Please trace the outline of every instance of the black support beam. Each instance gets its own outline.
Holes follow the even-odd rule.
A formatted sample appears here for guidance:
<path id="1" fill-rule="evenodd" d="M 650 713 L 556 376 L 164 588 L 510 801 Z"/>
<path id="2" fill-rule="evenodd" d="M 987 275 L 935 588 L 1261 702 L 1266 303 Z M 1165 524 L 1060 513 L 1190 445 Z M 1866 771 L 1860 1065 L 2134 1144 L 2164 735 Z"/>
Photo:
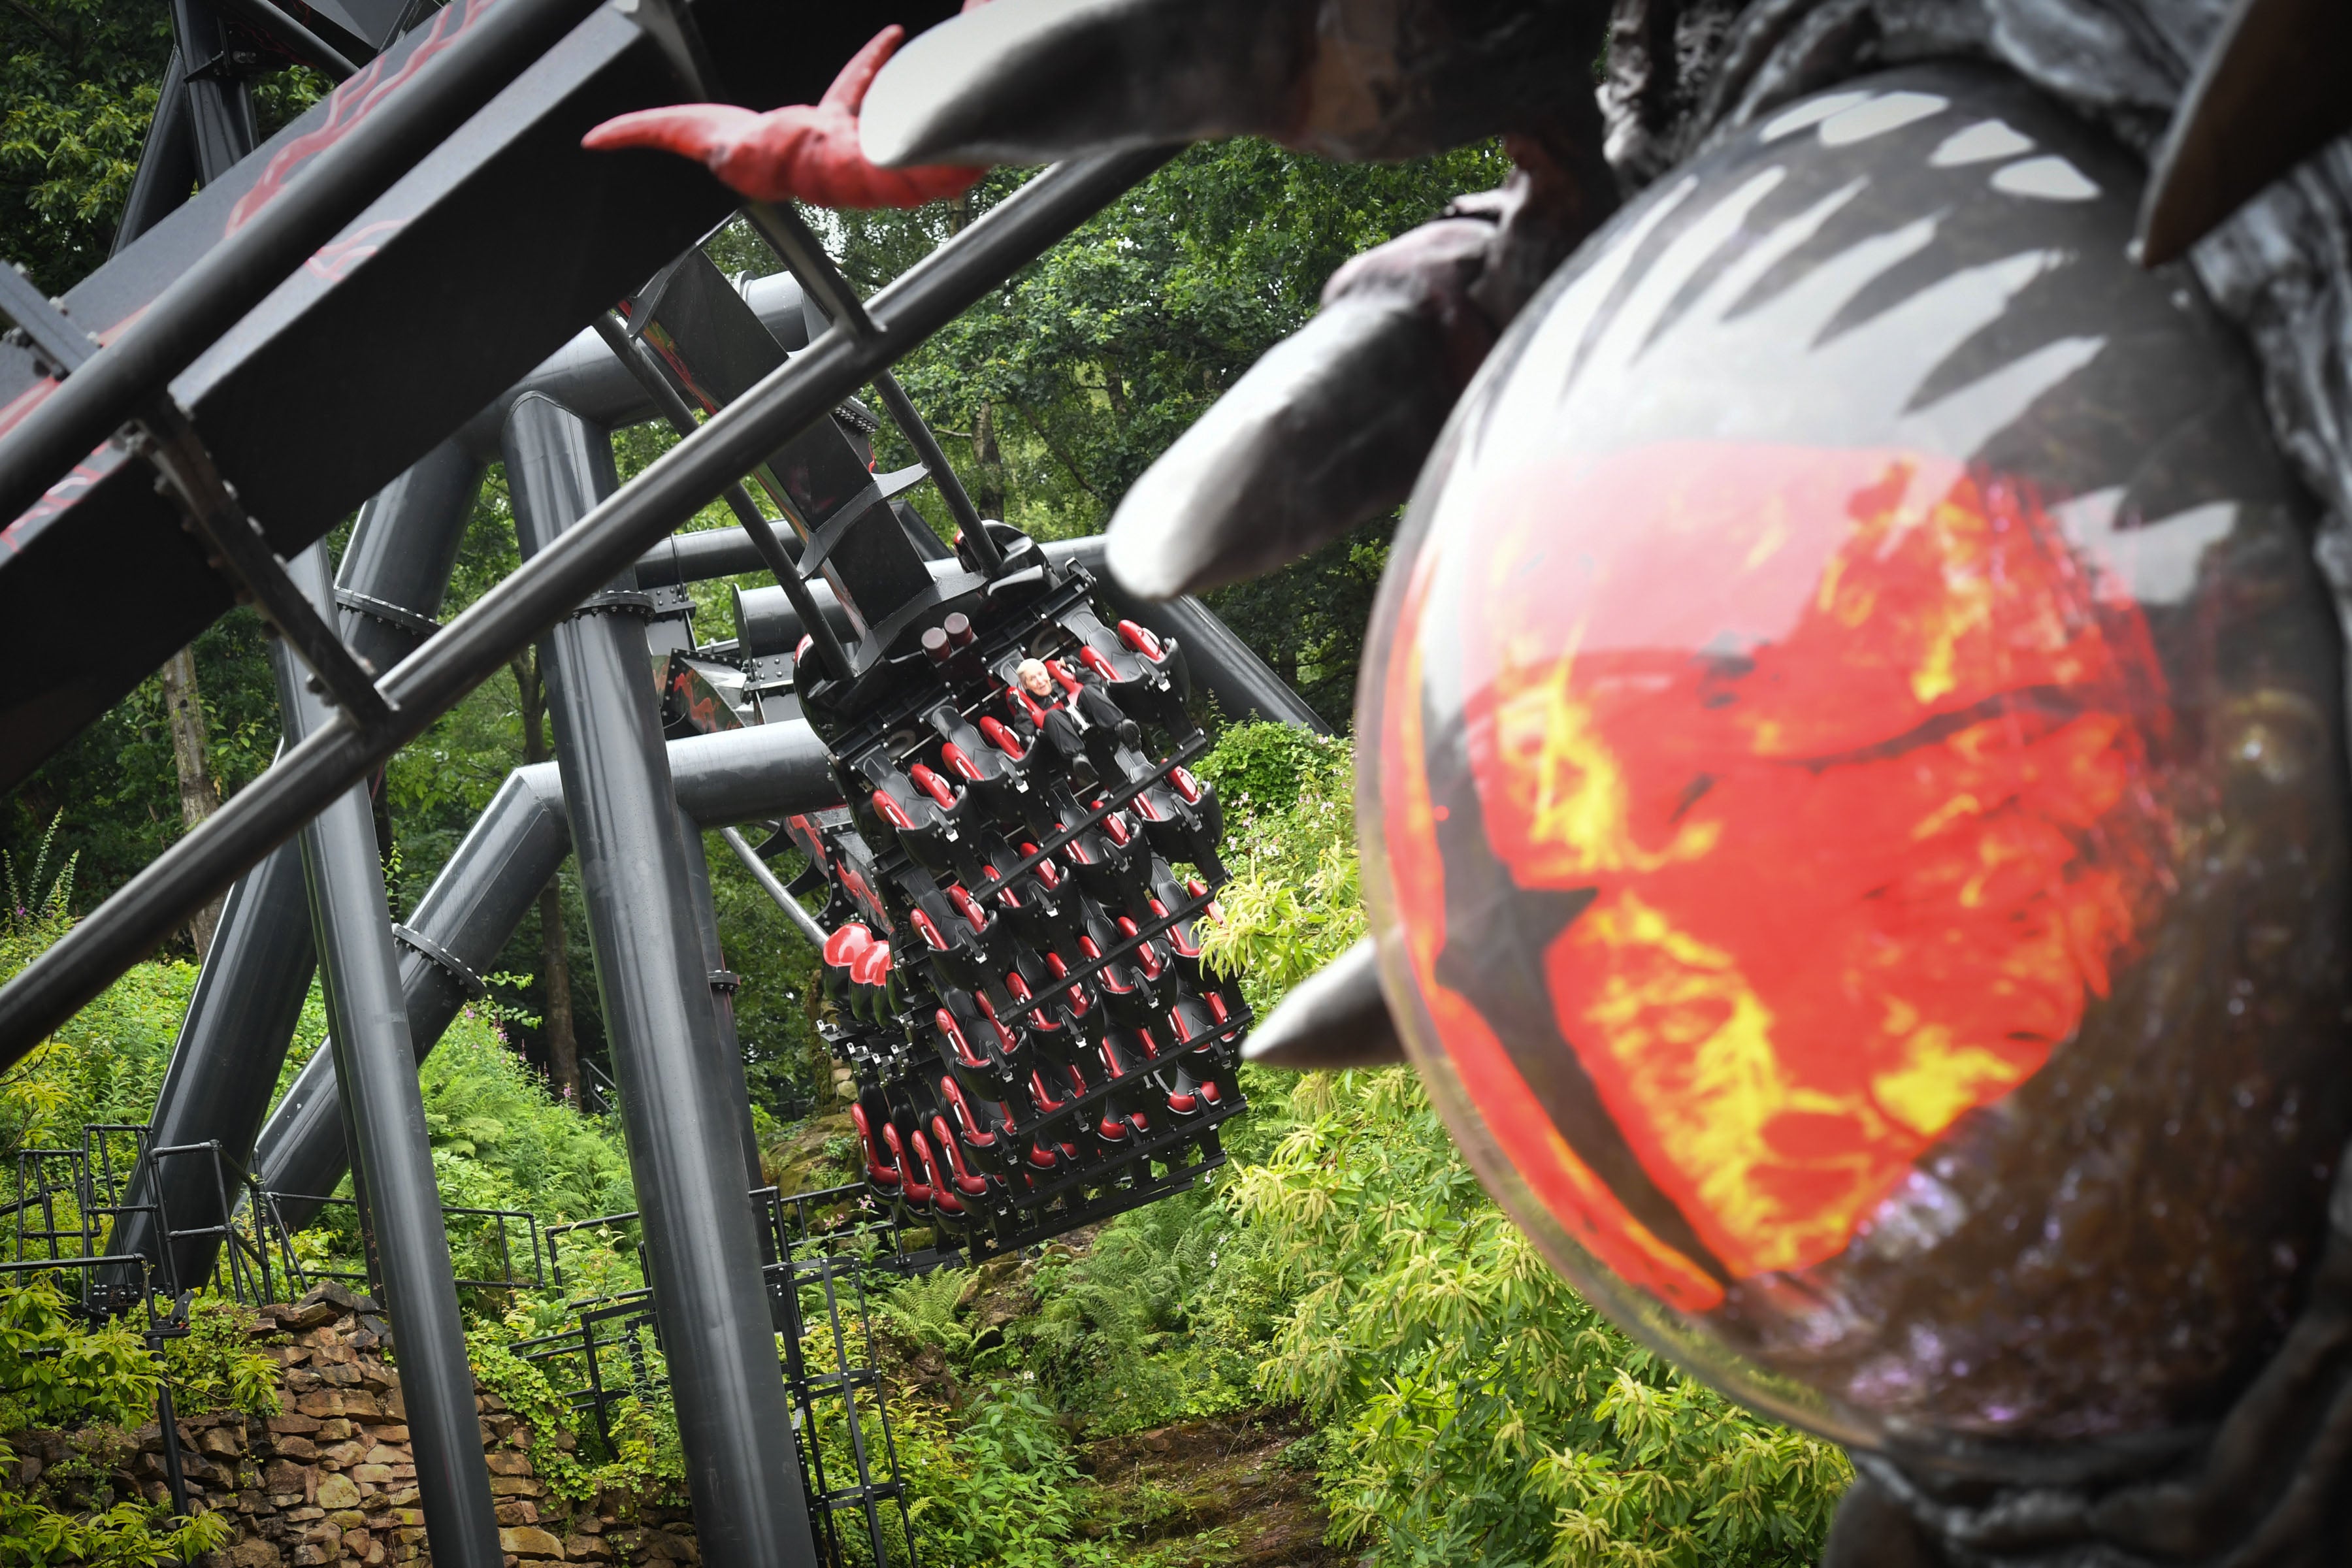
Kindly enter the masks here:
<path id="1" fill-rule="evenodd" d="M 499 1568 L 503 1556 L 484 1455 L 446 1228 L 398 973 L 370 802 L 364 786 L 355 785 L 304 826 L 299 840 L 315 942 L 348 1123 L 355 1136 L 361 1183 L 400 1370 L 402 1396 L 433 1561 L 448 1568 Z M 291 739 L 328 721 L 328 711 L 283 647 L 272 650 Z M 332 596 L 323 544 L 304 552 L 293 564 L 299 584 L 321 612 L 332 614 Z"/>
<path id="2" fill-rule="evenodd" d="M 240 879 L 228 897 L 214 943 L 189 1003 L 151 1119 L 157 1148 L 218 1142 L 231 1160 L 243 1164 L 262 1124 L 313 973 L 315 957 L 299 848 L 288 844 Z M 482 466 L 454 444 L 446 443 L 373 499 L 362 510 L 337 574 L 341 629 L 354 656 L 386 669 L 417 647 L 442 600 L 480 482 Z M 198 1163 L 183 1159 L 138 1173 L 131 1204 L 152 1203 L 156 1188 L 175 1230 L 200 1230 L 224 1224 L 217 1186 Z M 191 1286 L 210 1278 L 219 1245 L 217 1237 L 186 1236 L 175 1245 L 172 1276 Z M 132 1209 L 114 1244 L 119 1251 L 157 1254 L 149 1215 Z"/>
<path id="3" fill-rule="evenodd" d="M 625 573 L 596 600 L 554 627 L 542 642 L 555 737 L 596 959 L 598 990 L 621 1096 L 631 1166 L 645 1225 L 644 1254 L 668 1365 L 689 1488 L 707 1559 L 752 1568 L 794 1568 L 815 1561 L 803 1482 L 761 1273 L 760 1227 L 746 1191 L 741 1064 L 722 1056 L 709 990 L 709 967 L 698 925 L 640 619 L 627 613 L 635 580 Z M 507 467 L 522 552 L 540 555 L 610 493 L 614 482 L 608 437 L 552 401 L 528 395 L 508 415 Z"/>

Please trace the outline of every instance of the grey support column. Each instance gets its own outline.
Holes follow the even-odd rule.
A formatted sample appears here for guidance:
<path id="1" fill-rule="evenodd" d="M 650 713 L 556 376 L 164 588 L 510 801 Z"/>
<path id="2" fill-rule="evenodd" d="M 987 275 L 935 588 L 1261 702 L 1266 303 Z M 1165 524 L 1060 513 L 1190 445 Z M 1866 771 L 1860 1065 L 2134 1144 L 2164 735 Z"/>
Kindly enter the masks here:
<path id="1" fill-rule="evenodd" d="M 217 1142 L 229 1163 L 243 1170 L 268 1106 L 315 968 L 311 928 L 299 848 L 289 843 L 238 880 L 228 897 L 215 942 L 185 1015 L 151 1120 L 155 1147 L 189 1147 Z M 342 635 L 357 655 L 381 670 L 389 668 L 420 642 L 441 602 L 480 481 L 483 466 L 453 443 L 438 447 L 372 499 L 361 512 L 339 574 Z M 183 1154 L 163 1161 L 152 1182 L 142 1172 L 131 1202 L 152 1203 L 158 1191 L 174 1230 L 201 1230 L 224 1224 L 209 1159 Z M 213 1272 L 218 1239 L 196 1235 L 173 1246 L 173 1275 L 183 1289 L 203 1283 Z M 124 1220 L 116 1250 L 161 1256 L 147 1215 L 134 1213 Z"/>
<path id="2" fill-rule="evenodd" d="M 413 1045 L 419 1058 L 431 1049 L 467 1002 L 478 993 L 478 974 L 492 963 L 570 848 L 554 768 L 543 765 L 511 773 L 409 918 L 399 948 L 402 986 Z M 338 1072 L 332 1053 L 321 1049 L 311 1057 L 264 1128 L 255 1147 L 254 1167 L 265 1189 L 282 1194 L 279 1211 L 289 1226 L 299 1229 L 311 1219 L 319 1206 L 306 1198 L 330 1194 L 348 1168 L 349 1153 L 339 1112 Z"/>
<path id="3" fill-rule="evenodd" d="M 739 1058 L 731 1071 L 720 1054 L 641 623 L 620 604 L 591 602 L 543 641 L 558 752 L 597 963 L 599 993 L 622 1095 L 631 1163 L 644 1219 L 645 1256 L 668 1368 L 704 1558 L 733 1568 L 784 1568 L 815 1562 L 802 1478 L 760 1267 L 759 1230 L 744 1178 Z M 533 555 L 615 488 L 607 436 L 550 399 L 527 394 L 510 410 L 502 437 L 522 554 Z"/>
<path id="4" fill-rule="evenodd" d="M 739 1130 L 744 1148 L 749 1190 L 766 1186 L 733 1003 L 739 978 L 726 966 L 702 826 L 682 809 L 677 818 L 698 936 L 709 973 L 710 996 L 720 1056 L 732 1066 L 731 1092 L 740 1107 Z M 773 1260 L 764 1227 L 761 1230 L 763 1262 Z"/>
<path id="5" fill-rule="evenodd" d="M 421 1058 L 431 1050 L 474 990 L 469 980 L 491 964 L 570 847 L 570 831 L 557 767 L 548 763 L 514 771 L 396 934 L 402 944 L 402 978 L 414 1045 Z M 682 738 L 666 746 L 678 805 L 691 817 L 710 825 L 777 817 L 839 804 L 824 744 L 804 722 L 793 721 Z M 265 1189 L 282 1194 L 330 1193 L 349 1165 L 331 1053 L 313 1055 L 259 1135 L 253 1164 Z M 284 1217 L 296 1229 L 310 1222 L 317 1205 L 280 1198 Z"/>
<path id="6" fill-rule="evenodd" d="M 432 1556 L 440 1568 L 499 1568 L 503 1556 L 488 1480 L 444 1221 L 399 977 L 368 792 L 357 785 L 305 826 L 299 837 L 339 1076 L 358 1158 L 401 1375 L 401 1392 Z M 281 647 L 273 648 L 289 739 L 299 741 L 331 721 L 331 711 L 310 692 L 300 663 Z M 298 556 L 291 571 L 322 611 L 331 605 L 323 543 Z"/>

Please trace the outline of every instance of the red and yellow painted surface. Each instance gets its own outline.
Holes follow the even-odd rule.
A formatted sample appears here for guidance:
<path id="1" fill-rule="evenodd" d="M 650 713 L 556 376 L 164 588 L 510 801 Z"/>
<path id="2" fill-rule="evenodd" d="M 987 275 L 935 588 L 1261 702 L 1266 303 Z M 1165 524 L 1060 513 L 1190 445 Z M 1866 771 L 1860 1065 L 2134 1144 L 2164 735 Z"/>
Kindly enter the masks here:
<path id="1" fill-rule="evenodd" d="M 1648 447 L 1556 471 L 1522 471 L 1482 499 L 1475 534 L 1438 531 L 1418 559 L 1391 647 L 1379 768 L 1391 873 L 1419 988 L 1466 1092 L 1540 1203 L 1602 1263 L 1685 1310 L 1715 1305 L 1728 1278 L 1801 1269 L 1836 1255 L 1941 1133 L 2037 1071 L 2131 955 L 2168 882 L 2171 830 L 2152 754 L 2164 744 L 2164 683 L 2140 609 L 2093 574 L 2030 494 L 1939 458 L 1901 452 L 1676 443 Z M 1490 847 L 1519 888 L 1592 890 L 1592 901 L 1542 951 L 1543 982 L 1562 1037 L 1645 1173 L 1713 1255 L 1714 1272 L 1657 1239 L 1567 1143 L 1528 1087 L 1522 1053 L 1560 1044 L 1498 1039 L 1477 1005 L 1435 977 L 1449 932 L 1421 689 L 1429 658 L 1459 667 L 1469 768 Z"/>

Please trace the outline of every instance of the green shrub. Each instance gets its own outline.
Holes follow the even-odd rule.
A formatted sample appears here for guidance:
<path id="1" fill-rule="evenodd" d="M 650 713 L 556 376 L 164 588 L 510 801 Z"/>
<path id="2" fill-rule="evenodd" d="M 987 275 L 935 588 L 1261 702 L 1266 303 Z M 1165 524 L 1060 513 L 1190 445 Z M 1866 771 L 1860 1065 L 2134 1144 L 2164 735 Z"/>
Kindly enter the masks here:
<path id="1" fill-rule="evenodd" d="M 530 1456 L 536 1475 L 557 1495 L 579 1502 L 608 1490 L 648 1503 L 683 1501 L 686 1471 L 674 1414 L 666 1398 L 625 1398 L 609 1413 L 614 1442 L 608 1450 L 594 1429 L 581 1429 L 581 1413 L 564 1402 L 541 1365 L 520 1357 L 512 1347 L 525 1323 L 482 1323 L 467 1335 L 468 1360 L 484 1386 L 499 1396 L 532 1430 Z"/>
<path id="2" fill-rule="evenodd" d="M 1352 752 L 1348 742 L 1276 725 L 1253 724 L 1231 728 L 1204 763 L 1230 770 L 1220 786 L 1228 809 L 1228 831 L 1222 853 L 1233 878 L 1220 892 L 1219 917 L 1199 926 L 1202 946 L 1213 971 L 1241 977 L 1246 999 L 1262 1014 L 1291 987 L 1343 952 L 1365 931 L 1357 880 L 1352 808 Z M 1254 779 L 1261 794 L 1233 787 Z"/>
<path id="3" fill-rule="evenodd" d="M 1080 1538 L 1088 1512 L 1083 1477 L 1052 1411 L 1026 1386 L 1010 1383 L 994 1385 L 975 1404 L 967 1423 L 947 1446 L 952 1465 L 930 1467 L 924 1477 L 934 1488 L 915 1498 L 910 1509 L 922 1557 L 967 1568 L 1105 1568 L 1135 1562 L 1112 1541 Z M 920 1447 L 921 1435 L 910 1426 L 908 1437 Z"/>
<path id="4" fill-rule="evenodd" d="M 1551 1563 L 1562 1568 L 1691 1568 L 1717 1563 L 1791 1568 L 1812 1562 L 1850 1468 L 1838 1448 L 1750 1415 L 1632 1342 L 1577 1296 L 1484 1194 L 1407 1069 L 1300 1079 L 1289 1109 L 1299 1121 L 1272 1160 L 1239 1173 L 1228 1192 L 1234 1215 L 1269 1247 L 1297 1294 L 1258 1375 L 1265 1394 L 1299 1402 L 1332 1433 L 1322 1473 L 1337 1540 L 1364 1546 L 1381 1565 Z"/>
<path id="5" fill-rule="evenodd" d="M 0 1285 L 0 1433 L 96 1423 L 135 1426 L 152 1416 L 159 1385 L 158 1374 L 142 1340 L 120 1321 L 90 1329 L 71 1315 L 52 1281 L 37 1276 L 26 1284 Z"/>
<path id="6" fill-rule="evenodd" d="M 1225 727 L 1212 750 L 1192 766 L 1195 772 L 1217 786 L 1230 816 L 1288 810 L 1300 795 L 1348 773 L 1351 750 L 1347 741 L 1282 724 L 1252 720 Z"/>
<path id="7" fill-rule="evenodd" d="M 1209 1193 L 1197 1191 L 1163 1199 L 1114 1218 L 1084 1253 L 1048 1252 L 1032 1281 L 1038 1310 L 1017 1327 L 1013 1340 L 1021 1363 L 1061 1407 L 1075 1414 L 1089 1436 L 1108 1436 L 1188 1418 L 1225 1414 L 1253 1404 L 1251 1343 L 1246 1334 L 1231 1332 L 1236 1315 L 1225 1311 L 1221 1264 L 1231 1273 L 1234 1226 Z"/>
<path id="8" fill-rule="evenodd" d="M 34 1050 L 0 1077 L 0 1157 L 25 1148 L 78 1146 L 84 1122 L 144 1123 L 150 1113 L 197 973 L 194 966 L 170 960 L 134 965 Z M 57 826 L 53 822 L 30 873 L 22 873 L 12 858 L 0 858 L 0 883 L 6 900 L 0 907 L 0 984 L 7 980 L 64 935 L 72 923 L 68 908 L 74 867 L 71 858 L 51 877 L 47 864 Z"/>
<path id="9" fill-rule="evenodd" d="M 470 1008 L 460 1013 L 419 1071 L 444 1202 L 455 1205 L 530 1211 L 550 1224 L 635 1208 L 627 1162 L 616 1131 L 560 1100 L 504 1038 L 499 1019 Z"/>
<path id="10" fill-rule="evenodd" d="M 248 1331 L 255 1316 L 231 1300 L 205 1295 L 193 1301 L 186 1335 L 164 1342 L 163 1359 L 179 1406 L 187 1411 L 235 1411 L 249 1416 L 265 1417 L 282 1413 L 278 1382 L 280 1364 L 273 1356 L 252 1349 Z"/>
<path id="11" fill-rule="evenodd" d="M 0 1433 L 58 1428 L 74 1436 L 74 1459 L 45 1471 L 30 1490 L 16 1480 L 14 1448 L 0 1441 L 0 1568 L 39 1568 L 65 1561 L 107 1568 L 133 1568 L 184 1560 L 226 1545 L 232 1533 L 226 1520 L 212 1513 L 174 1522 L 166 1510 L 113 1492 L 112 1471 L 134 1448 L 128 1431 L 153 1416 L 159 1375 L 142 1339 L 119 1322 L 92 1330 L 74 1318 L 50 1281 L 38 1278 L 28 1283 L 0 1285 Z"/>
<path id="12" fill-rule="evenodd" d="M 0 1489 L 0 1568 L 47 1568 L 51 1564 L 73 1563 L 82 1568 L 157 1568 L 160 1564 L 189 1563 L 228 1545 L 235 1531 L 226 1518 L 213 1512 L 171 1523 L 165 1510 L 128 1500 L 82 1517 L 58 1511 L 17 1493 Z M 4 1444 L 0 1444 L 0 1456 L 13 1458 Z"/>

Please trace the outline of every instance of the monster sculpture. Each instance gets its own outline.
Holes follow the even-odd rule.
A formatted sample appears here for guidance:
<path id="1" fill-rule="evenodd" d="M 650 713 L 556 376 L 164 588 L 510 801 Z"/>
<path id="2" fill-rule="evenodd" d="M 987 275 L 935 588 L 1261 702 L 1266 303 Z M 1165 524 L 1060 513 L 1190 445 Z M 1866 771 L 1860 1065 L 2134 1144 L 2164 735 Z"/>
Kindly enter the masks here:
<path id="1" fill-rule="evenodd" d="M 1376 939 L 1301 988 L 1255 1037 L 1254 1058 L 1302 1068 L 1412 1058 L 1486 1184 L 1559 1268 L 1634 1331 L 1749 1403 L 1846 1441 L 1861 1469 L 1829 1548 L 1835 1563 L 2337 1563 L 2351 1539 L 2352 1188 L 2346 1188 L 2347 816 L 2340 587 L 2352 479 L 2347 348 L 2352 19 L 2323 3 L 2143 0 L 1626 0 L 1614 6 L 1489 0 L 998 0 L 918 37 L 835 108 L 861 113 L 862 157 L 804 176 L 791 195 L 890 200 L 866 162 L 933 190 L 978 166 L 1249 132 L 1339 158 L 1398 158 L 1500 134 L 1517 165 L 1510 182 L 1341 269 L 1313 323 L 1266 356 L 1124 500 L 1108 564 L 1130 590 L 1168 595 L 1266 571 L 1412 496 L 1371 629 L 1359 710 L 1361 841 Z M 802 132 L 682 110 L 610 133 L 749 168 L 745 145 Z"/>

